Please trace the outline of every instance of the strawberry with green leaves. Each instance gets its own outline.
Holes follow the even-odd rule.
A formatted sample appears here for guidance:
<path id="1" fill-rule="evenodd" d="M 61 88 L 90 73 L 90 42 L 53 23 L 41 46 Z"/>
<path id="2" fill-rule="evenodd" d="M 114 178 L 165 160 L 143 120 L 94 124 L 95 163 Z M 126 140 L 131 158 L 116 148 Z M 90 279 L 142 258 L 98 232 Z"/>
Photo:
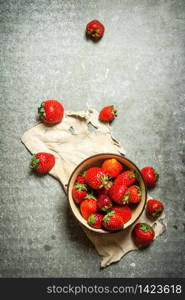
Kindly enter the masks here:
<path id="1" fill-rule="evenodd" d="M 107 106 L 102 109 L 99 114 L 99 120 L 103 122 L 110 122 L 114 120 L 117 115 L 117 112 L 114 106 L 113 105 L 111 106 Z"/>
<path id="2" fill-rule="evenodd" d="M 93 189 L 97 190 L 103 188 L 101 187 L 105 187 L 109 185 L 108 175 L 106 175 L 104 171 L 101 168 L 97 167 L 92 167 L 87 170 L 85 174 L 85 180 L 86 184 Z"/>
<path id="3" fill-rule="evenodd" d="M 114 184 L 119 185 L 123 185 L 123 184 L 127 186 L 128 187 L 136 182 L 136 176 L 137 176 L 135 172 L 130 170 L 128 170 L 124 172 L 117 176 L 117 177 L 114 182 Z"/>
<path id="4" fill-rule="evenodd" d="M 127 204 L 127 203 L 124 198 L 126 192 L 128 188 L 126 185 L 122 184 L 123 185 L 115 184 L 115 182 L 109 191 L 109 195 L 111 199 L 111 200 L 120 205 L 124 205 Z"/>
<path id="5" fill-rule="evenodd" d="M 131 204 L 135 204 L 140 202 L 141 198 L 141 190 L 139 186 L 133 185 L 129 187 L 128 188 L 125 194 L 124 199 L 124 203 Z"/>
<path id="6" fill-rule="evenodd" d="M 40 153 L 37 153 L 32 156 L 31 165 L 30 167 L 35 171 L 38 173 L 43 174 L 48 173 L 53 167 L 55 163 L 55 156 L 53 154 L 42 152 L 38 152 Z"/>
<path id="7" fill-rule="evenodd" d="M 154 187 L 159 179 L 159 175 L 157 171 L 152 167 L 150 166 L 146 166 L 148 167 L 144 167 L 141 171 L 142 174 L 145 182 L 148 188 Z"/>
<path id="8" fill-rule="evenodd" d="M 86 32 L 87 36 L 94 40 L 98 40 L 103 36 L 105 29 L 103 24 L 97 20 L 93 20 L 87 24 L 86 27 Z"/>
<path id="9" fill-rule="evenodd" d="M 87 186 L 84 184 L 77 182 L 76 181 L 72 190 L 72 195 L 73 199 L 76 204 L 80 204 L 85 198 L 87 194 Z"/>
<path id="10" fill-rule="evenodd" d="M 114 231 L 121 230 L 124 228 L 124 222 L 122 217 L 118 214 L 117 214 L 113 211 L 109 212 L 104 216 L 104 217 L 102 221 L 103 226 L 106 230 L 110 231 Z"/>
<path id="11" fill-rule="evenodd" d="M 91 194 L 87 194 L 85 197 L 85 198 L 80 204 L 80 211 L 83 217 L 87 220 L 90 215 L 96 213 L 98 208 L 97 205 L 97 201 L 95 197 Z"/>
<path id="12" fill-rule="evenodd" d="M 99 229 L 103 227 L 102 226 L 103 215 L 96 213 L 94 214 L 92 214 L 89 216 L 87 221 L 89 225 L 93 228 Z"/>
<path id="13" fill-rule="evenodd" d="M 62 104 L 59 101 L 55 100 L 51 99 L 53 100 L 49 100 L 43 101 L 38 109 L 38 111 L 40 118 L 41 121 L 48 124 L 55 124 L 61 122 L 63 118 L 64 114 L 64 108 Z"/>
<path id="14" fill-rule="evenodd" d="M 140 247 L 141 246 L 146 246 L 150 244 L 153 240 L 155 236 L 155 233 L 153 229 L 149 224 L 143 223 L 137 223 L 134 227 L 132 232 L 134 241 L 135 241 L 136 245 Z"/>
<path id="15" fill-rule="evenodd" d="M 98 209 L 102 212 L 107 212 L 112 207 L 112 203 L 110 197 L 107 195 L 100 194 L 102 195 L 98 196 L 97 200 L 98 202 Z"/>
<path id="16" fill-rule="evenodd" d="M 146 210 L 148 216 L 153 218 L 154 219 L 158 218 L 162 213 L 164 209 L 164 206 L 162 202 L 154 199 L 151 199 L 147 201 Z"/>

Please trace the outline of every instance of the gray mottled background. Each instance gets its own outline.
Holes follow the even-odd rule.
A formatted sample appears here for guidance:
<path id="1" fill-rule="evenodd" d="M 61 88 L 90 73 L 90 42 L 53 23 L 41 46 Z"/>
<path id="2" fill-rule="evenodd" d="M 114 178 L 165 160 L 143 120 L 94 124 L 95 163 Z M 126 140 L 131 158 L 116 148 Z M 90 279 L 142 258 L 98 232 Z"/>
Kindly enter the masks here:
<path id="1" fill-rule="evenodd" d="M 184 203 L 185 143 L 185 1 L 181 0 L 92 0 L 88 1 L 82 0 L 34 0 L 0 0 L 1 13 L 0 24 L 1 43 L 0 86 L 1 95 L 0 106 L 0 124 L 1 128 L 0 145 L 1 149 L 0 178 L 0 273 L 2 277 L 159 277 L 181 277 L 185 275 L 184 253 L 185 235 Z M 160 181 L 157 187 L 151 192 L 152 196 L 163 200 L 166 206 L 168 229 L 166 233 L 160 237 L 147 249 L 143 251 L 130 253 L 119 262 L 103 270 L 99 268 L 100 259 L 93 247 L 69 212 L 66 198 L 59 183 L 50 176 L 40 178 L 31 174 L 29 170 L 30 155 L 20 141 L 22 134 L 36 123 L 37 108 L 41 101 L 50 98 L 54 98 L 63 101 L 65 109 L 82 110 L 90 106 L 100 110 L 104 105 L 115 104 L 118 110 L 118 117 L 112 125 L 114 135 L 126 149 L 128 158 L 132 159 L 138 166 L 153 165 L 160 172 Z M 104 23 L 106 30 L 104 37 L 98 44 L 85 40 L 84 31 L 86 23 L 95 18 Z"/>

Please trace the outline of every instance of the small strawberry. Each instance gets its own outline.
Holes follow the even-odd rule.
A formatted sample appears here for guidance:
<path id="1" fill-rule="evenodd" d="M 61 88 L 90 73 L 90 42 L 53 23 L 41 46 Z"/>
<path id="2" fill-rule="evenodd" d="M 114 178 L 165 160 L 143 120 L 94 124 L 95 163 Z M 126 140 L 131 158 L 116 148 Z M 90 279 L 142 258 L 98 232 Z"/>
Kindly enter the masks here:
<path id="1" fill-rule="evenodd" d="M 38 111 L 41 121 L 45 123 L 51 124 L 55 124 L 61 122 L 63 118 L 64 112 L 64 108 L 62 104 L 56 100 L 48 100 L 43 102 L 42 101 L 40 108 L 39 106 Z"/>
<path id="2" fill-rule="evenodd" d="M 102 228 L 102 223 L 103 215 L 95 213 L 96 214 L 92 214 L 89 216 L 87 221 L 90 226 L 94 228 L 98 229 Z"/>
<path id="3" fill-rule="evenodd" d="M 117 112 L 113 105 L 111 106 L 107 106 L 102 109 L 99 114 L 99 120 L 103 121 L 104 122 L 109 122 L 114 120 L 117 115 Z"/>
<path id="4" fill-rule="evenodd" d="M 85 174 L 85 180 L 86 184 L 88 184 L 92 189 L 96 189 L 97 190 L 102 188 L 103 187 L 108 186 L 109 183 L 108 178 L 108 177 L 101 168 L 97 167 L 92 167 L 87 170 Z"/>
<path id="5" fill-rule="evenodd" d="M 80 204 L 80 210 L 83 217 L 87 220 L 90 215 L 96 213 L 97 211 L 97 202 L 96 198 L 92 195 L 91 194 L 87 194 L 85 198 L 85 200 L 83 200 Z"/>
<path id="6" fill-rule="evenodd" d="M 98 195 L 97 201 L 98 199 L 98 208 L 100 211 L 105 212 L 109 210 L 112 206 L 112 203 L 108 195 L 103 195 L 103 194 L 99 196 Z"/>
<path id="7" fill-rule="evenodd" d="M 124 198 L 124 202 L 128 204 L 131 203 L 136 204 L 134 203 L 139 203 L 141 199 L 141 191 L 140 187 L 136 186 L 137 185 L 133 185 L 129 187 L 126 192 Z"/>
<path id="8" fill-rule="evenodd" d="M 101 194 L 105 195 L 108 195 L 109 193 L 109 191 L 113 184 L 112 181 L 108 181 L 106 187 L 100 188 L 102 189 L 97 190 L 98 194 L 98 196 L 103 195 Z"/>
<path id="9" fill-rule="evenodd" d="M 145 246 L 151 243 L 153 240 L 155 236 L 155 233 L 153 229 L 150 225 L 143 223 L 138 223 L 134 226 L 133 231 L 133 237 L 136 244 L 136 245 L 141 246 Z"/>
<path id="10" fill-rule="evenodd" d="M 124 198 L 124 196 L 126 192 L 128 187 L 127 186 L 122 184 L 122 185 L 113 184 L 113 185 L 109 192 L 109 197 L 110 195 L 111 200 L 120 205 L 126 204 Z"/>
<path id="11" fill-rule="evenodd" d="M 159 201 L 154 199 L 149 199 L 151 200 L 148 200 L 146 207 L 146 211 L 148 216 L 154 218 L 154 219 L 159 217 L 162 213 L 164 209 L 164 207 L 163 203 Z"/>
<path id="12" fill-rule="evenodd" d="M 147 187 L 154 187 L 159 178 L 159 174 L 157 172 L 153 167 L 147 166 L 148 167 L 144 167 L 141 171 L 142 174 L 144 178 L 145 184 L 146 182 Z"/>
<path id="13" fill-rule="evenodd" d="M 38 152 L 40 153 L 37 153 L 32 156 L 31 167 L 33 169 L 37 172 L 42 174 L 47 173 L 52 169 L 55 163 L 55 156 L 49 153 L 42 152 Z"/>
<path id="14" fill-rule="evenodd" d="M 115 180 L 114 183 L 115 184 L 117 185 L 118 184 L 122 185 L 123 184 L 127 186 L 127 187 L 135 183 L 136 181 L 136 175 L 134 171 L 128 170 L 124 172 L 119 175 L 118 176 Z"/>
<path id="15" fill-rule="evenodd" d="M 77 182 L 84 184 L 85 184 L 85 172 L 82 172 L 81 174 L 77 176 L 76 181 Z"/>
<path id="16" fill-rule="evenodd" d="M 123 219 L 124 223 L 128 222 L 131 218 L 132 217 L 132 213 L 131 209 L 127 206 L 114 206 L 116 207 L 112 207 L 111 211 L 113 211 L 117 214 L 121 216 Z"/>
<path id="17" fill-rule="evenodd" d="M 86 32 L 87 36 L 95 40 L 96 40 L 100 39 L 103 35 L 105 30 L 104 25 L 97 20 L 93 20 L 87 24 L 86 27 Z"/>
<path id="18" fill-rule="evenodd" d="M 113 211 L 112 211 L 108 213 L 104 216 L 102 223 L 104 228 L 110 231 L 114 231 L 121 230 L 124 228 L 124 224 L 123 219 L 119 214 L 117 214 Z"/>
<path id="19" fill-rule="evenodd" d="M 114 159 L 108 159 L 103 162 L 102 167 L 101 167 L 103 171 L 111 177 L 113 178 L 118 176 L 121 172 L 123 170 L 123 166 L 118 160 L 113 158 Z"/>
<path id="20" fill-rule="evenodd" d="M 74 201 L 76 201 L 74 202 L 78 204 L 82 202 L 85 198 L 87 194 L 87 186 L 84 184 L 77 182 L 76 181 L 72 190 L 72 195 Z"/>

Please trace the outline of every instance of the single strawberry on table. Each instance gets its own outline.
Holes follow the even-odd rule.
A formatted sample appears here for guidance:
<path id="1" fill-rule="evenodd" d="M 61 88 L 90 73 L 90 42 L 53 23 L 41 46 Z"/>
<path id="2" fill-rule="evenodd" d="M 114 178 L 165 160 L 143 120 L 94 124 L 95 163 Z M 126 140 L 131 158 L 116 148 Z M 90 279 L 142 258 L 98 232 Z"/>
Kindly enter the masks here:
<path id="1" fill-rule="evenodd" d="M 109 191 L 109 195 L 111 199 L 111 200 L 120 205 L 122 205 L 127 204 L 124 199 L 124 196 L 128 188 L 126 185 L 122 184 L 123 185 L 118 185 L 114 183 L 110 190 Z"/>
<path id="2" fill-rule="evenodd" d="M 164 209 L 164 206 L 162 202 L 154 199 L 151 199 L 147 201 L 146 210 L 148 216 L 154 218 L 154 219 L 159 217 L 162 213 Z"/>
<path id="3" fill-rule="evenodd" d="M 109 212 L 104 216 L 104 217 L 102 221 L 103 227 L 108 230 L 110 231 L 114 231 L 121 230 L 124 228 L 124 222 L 122 217 L 118 214 L 117 214 L 113 211 Z"/>
<path id="4" fill-rule="evenodd" d="M 43 101 L 38 109 L 39 117 L 40 115 L 40 120 L 45 123 L 51 124 L 55 124 L 61 122 L 63 118 L 64 112 L 64 108 L 62 104 L 59 101 L 52 99 L 50 100 Z"/>
<path id="5" fill-rule="evenodd" d="M 102 225 L 103 215 L 96 213 L 94 214 L 92 214 L 89 216 L 87 221 L 90 226 L 94 228 L 98 229 L 102 228 Z"/>
<path id="6" fill-rule="evenodd" d="M 111 211 L 113 211 L 117 214 L 121 216 L 123 219 L 124 223 L 128 222 L 131 218 L 132 217 L 132 213 L 131 209 L 127 206 L 116 206 L 112 207 Z"/>
<path id="7" fill-rule="evenodd" d="M 99 120 L 101 120 L 103 122 L 109 122 L 114 120 L 117 115 L 117 111 L 113 105 L 109 106 L 107 106 L 102 109 L 99 114 Z"/>
<path id="8" fill-rule="evenodd" d="M 53 154 L 42 152 L 41 152 L 34 154 L 32 157 L 31 164 L 31 168 L 37 172 L 37 173 L 44 174 L 49 172 L 53 167 L 55 163 L 55 156 Z"/>
<path id="9" fill-rule="evenodd" d="M 102 169 L 98 167 L 92 167 L 87 170 L 85 174 L 85 180 L 86 184 L 88 184 L 91 188 L 96 190 L 100 189 L 109 185 L 108 175 L 106 175 Z"/>
<path id="10" fill-rule="evenodd" d="M 110 210 L 111 206 L 112 208 L 112 204 L 111 200 L 108 195 L 105 195 L 101 194 L 101 195 L 97 197 L 98 205 L 98 209 L 103 212 L 107 212 L 106 211 Z"/>
<path id="11" fill-rule="evenodd" d="M 139 186 L 133 185 L 129 187 L 128 188 L 125 194 L 124 199 L 124 203 L 131 204 L 129 203 L 136 204 L 134 203 L 139 203 L 141 199 L 141 190 Z"/>
<path id="12" fill-rule="evenodd" d="M 142 174 L 144 178 L 145 184 L 146 182 L 147 187 L 154 187 L 159 179 L 159 175 L 156 170 L 152 167 L 150 166 L 146 166 L 148 167 L 144 167 L 141 171 Z"/>
<path id="13" fill-rule="evenodd" d="M 87 36 L 95 40 L 97 40 L 101 38 L 103 36 L 105 29 L 103 24 L 97 20 L 93 20 L 87 24 L 86 27 L 86 32 Z"/>
<path id="14" fill-rule="evenodd" d="M 72 190 L 72 194 L 73 200 L 76 202 L 74 203 L 80 204 L 85 198 L 87 194 L 87 186 L 84 184 L 77 182 L 76 181 Z"/>
<path id="15" fill-rule="evenodd" d="M 96 198 L 92 195 L 91 194 L 87 194 L 85 198 L 80 204 L 80 211 L 83 217 L 87 220 L 90 215 L 93 214 L 97 212 L 97 202 Z"/>
<path id="16" fill-rule="evenodd" d="M 155 233 L 153 229 L 149 224 L 141 223 L 137 223 L 134 227 L 132 232 L 133 234 L 133 238 L 136 244 L 136 245 L 141 246 L 146 246 L 152 242 L 155 236 Z"/>
<path id="17" fill-rule="evenodd" d="M 115 184 L 119 185 L 117 184 L 123 185 L 123 184 L 127 186 L 128 187 L 136 182 L 136 173 L 134 171 L 128 170 L 124 172 L 117 176 L 117 177 L 114 182 L 114 184 Z"/>
<path id="18" fill-rule="evenodd" d="M 118 176 L 121 172 L 123 170 L 123 166 L 117 159 L 111 158 L 113 159 L 106 159 L 103 163 L 101 167 L 103 171 L 111 177 L 113 178 Z"/>

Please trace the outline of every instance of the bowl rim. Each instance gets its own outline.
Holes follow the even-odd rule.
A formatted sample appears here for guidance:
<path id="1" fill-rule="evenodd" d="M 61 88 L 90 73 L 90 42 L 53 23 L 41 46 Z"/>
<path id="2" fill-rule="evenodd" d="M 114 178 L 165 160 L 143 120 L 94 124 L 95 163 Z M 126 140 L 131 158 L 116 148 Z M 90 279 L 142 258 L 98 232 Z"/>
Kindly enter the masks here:
<path id="1" fill-rule="evenodd" d="M 144 204 L 142 209 L 140 213 L 134 221 L 134 222 L 127 226 L 127 228 L 124 228 L 126 229 L 130 228 L 140 217 L 142 214 L 145 208 L 147 200 L 147 187 L 140 169 L 137 166 L 133 161 L 129 159 L 124 155 L 113 153 L 105 152 L 107 153 L 99 153 L 88 157 L 79 163 L 75 168 L 71 174 L 67 185 L 67 197 L 70 209 L 71 209 L 72 213 L 77 221 L 79 222 L 81 226 L 87 230 L 89 230 L 95 232 L 99 234 L 114 234 L 125 230 L 124 229 L 123 227 L 123 230 L 115 231 L 110 232 L 112 231 L 99 232 L 94 230 L 94 228 L 89 228 L 84 225 L 75 215 L 70 204 L 69 195 L 69 188 L 71 180 L 74 174 L 79 167 L 86 161 L 92 158 L 103 155 L 114 155 L 125 159 L 131 163 L 136 169 L 143 180 L 145 192 L 144 196 L 145 196 Z"/>

